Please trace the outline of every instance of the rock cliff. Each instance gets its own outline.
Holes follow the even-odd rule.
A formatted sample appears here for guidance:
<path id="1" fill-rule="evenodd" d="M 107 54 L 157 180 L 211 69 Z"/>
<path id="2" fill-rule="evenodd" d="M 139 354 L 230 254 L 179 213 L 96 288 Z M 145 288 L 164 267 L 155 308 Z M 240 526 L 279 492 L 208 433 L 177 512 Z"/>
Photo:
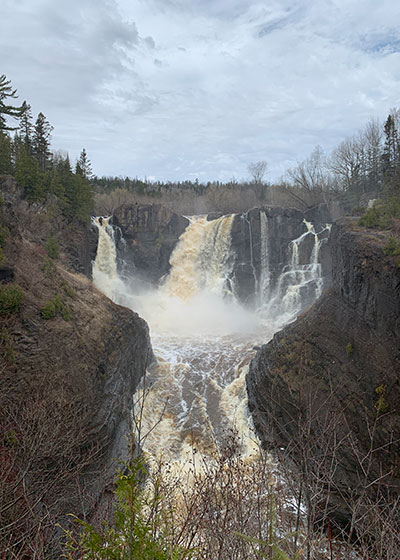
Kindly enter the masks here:
<path id="1" fill-rule="evenodd" d="M 276 335 L 271 342 L 260 349 L 251 364 L 247 379 L 249 402 L 256 428 L 264 445 L 289 458 L 309 481 L 319 479 L 320 489 L 332 508 L 331 515 L 344 524 L 354 511 L 355 501 L 363 494 L 376 499 L 384 493 L 400 493 L 400 412 L 400 269 L 397 263 L 398 257 L 385 257 L 383 249 L 389 234 L 362 230 L 353 219 L 343 219 L 333 226 L 329 244 L 332 256 L 333 284 L 313 307 Z"/>
<path id="2" fill-rule="evenodd" d="M 153 284 L 157 283 L 161 277 L 168 273 L 170 267 L 169 258 L 180 236 L 189 224 L 189 220 L 159 204 L 137 204 L 133 205 L 124 205 L 116 209 L 112 218 L 113 225 L 120 229 L 121 235 L 117 240 L 117 244 L 120 272 L 129 276 L 133 275 Z"/>
<path id="3" fill-rule="evenodd" d="M 245 213 L 235 215 L 232 230 L 232 250 L 234 254 L 233 282 L 240 300 L 250 304 L 257 293 L 257 284 L 260 280 L 263 256 L 262 251 L 262 236 L 268 237 L 268 265 L 270 280 L 270 291 L 273 292 L 276 287 L 279 277 L 290 260 L 289 247 L 291 241 L 299 237 L 307 230 L 305 225 L 304 220 L 312 223 L 317 233 L 321 232 L 331 220 L 326 204 L 322 204 L 305 213 L 297 209 L 276 207 L 254 208 Z M 329 285 L 331 264 L 329 251 L 325 242 L 322 242 L 319 259 L 322 266 L 322 275 L 325 285 Z M 309 263 L 315 238 L 311 236 L 301 244 L 299 258 L 300 264 Z M 328 229 L 320 235 L 321 241 L 326 240 L 329 234 Z M 304 297 L 304 305 L 311 304 Z M 264 218 L 264 232 L 261 219 Z"/>
<path id="4" fill-rule="evenodd" d="M 113 303 L 95 289 L 89 279 L 77 273 L 76 269 L 84 271 L 90 254 L 90 231 L 78 225 L 66 226 L 52 205 L 30 205 L 23 201 L 14 182 L 2 182 L 2 227 L 8 229 L 4 246 L 5 266 L 13 273 L 1 287 L 16 287 L 22 294 L 22 302 L 18 311 L 0 313 L 0 418 L 2 439 L 0 443 L 0 479 L 1 501 L 4 508 L 0 512 L 2 527 L 12 526 L 11 537 L 6 531 L 0 532 L 0 541 L 5 547 L 4 538 L 12 546 L 19 541 L 18 557 L 28 557 L 39 550 L 38 557 L 59 558 L 57 543 L 60 535 L 56 523 L 66 524 L 66 514 L 71 512 L 83 518 L 89 518 L 108 503 L 118 459 L 128 461 L 130 450 L 126 436 L 131 432 L 133 392 L 152 358 L 147 325 L 138 315 Z M 50 258 L 45 247 L 50 234 L 59 242 L 60 254 L 55 258 Z"/>

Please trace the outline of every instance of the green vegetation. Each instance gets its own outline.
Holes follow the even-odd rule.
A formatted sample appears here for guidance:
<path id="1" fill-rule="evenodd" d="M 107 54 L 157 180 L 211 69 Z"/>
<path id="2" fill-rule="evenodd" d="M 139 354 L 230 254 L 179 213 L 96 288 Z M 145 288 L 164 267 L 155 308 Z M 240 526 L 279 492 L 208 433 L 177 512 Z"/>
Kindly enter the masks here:
<path id="1" fill-rule="evenodd" d="M 49 237 L 46 244 L 45 248 L 48 256 L 52 259 L 57 259 L 59 255 L 59 244 L 57 240 L 53 237 Z"/>
<path id="2" fill-rule="evenodd" d="M 389 407 L 387 403 L 385 398 L 386 390 L 386 386 L 381 384 L 375 390 L 376 394 L 378 395 L 378 399 L 375 404 L 375 407 L 378 415 L 384 414 L 388 409 Z"/>
<path id="3" fill-rule="evenodd" d="M 23 295 L 22 290 L 18 286 L 12 285 L 0 285 L 0 316 L 3 316 L 15 313 L 19 311 L 21 306 Z"/>
<path id="4" fill-rule="evenodd" d="M 76 295 L 76 294 L 75 290 L 68 285 L 65 281 L 62 281 L 62 287 L 66 295 L 72 299 L 75 299 Z"/>
<path id="5" fill-rule="evenodd" d="M 392 225 L 394 219 L 400 219 L 400 198 L 392 196 L 381 201 L 372 208 L 368 209 L 358 222 L 363 227 L 379 229 L 389 229 Z"/>
<path id="6" fill-rule="evenodd" d="M 52 319 L 59 315 L 66 321 L 70 320 L 72 316 L 70 308 L 60 299 L 59 295 L 56 295 L 44 305 L 41 309 L 41 314 L 43 318 L 47 320 Z"/>
<path id="7" fill-rule="evenodd" d="M 353 345 L 349 342 L 346 346 L 346 352 L 347 356 L 351 356 L 354 350 Z"/>
<path id="8" fill-rule="evenodd" d="M 84 149 L 73 172 L 68 156 L 52 155 L 50 148 L 51 133 L 53 128 L 41 111 L 33 123 L 30 105 L 25 102 L 19 107 L 6 106 L 2 101 L 7 97 L 16 98 L 16 90 L 10 86 L 4 75 L 0 77 L 0 174 L 14 175 L 19 185 L 23 188 L 26 199 L 31 202 L 46 202 L 51 195 L 57 197 L 59 206 L 64 216 L 71 222 L 76 220 L 85 223 L 89 222 L 93 204 L 91 188 L 89 181 L 91 177 L 91 166 Z M 7 118 L 12 118 L 18 120 L 18 126 L 11 127 L 7 125 Z M 16 131 L 15 135 L 11 138 L 9 131 Z"/>
<path id="9" fill-rule="evenodd" d="M 54 263 L 52 259 L 51 258 L 47 256 L 44 260 L 41 269 L 45 275 L 46 277 L 50 278 L 54 275 L 56 268 Z"/>
<path id="10" fill-rule="evenodd" d="M 390 256 L 396 256 L 400 255 L 400 241 L 392 237 L 390 237 L 388 241 L 384 247 L 383 246 L 383 251 L 385 255 Z"/>
<path id="11" fill-rule="evenodd" d="M 84 530 L 79 538 L 75 538 L 71 532 L 67 530 L 69 553 L 66 557 L 70 560 L 74 560 L 77 552 L 80 558 L 92 559 L 145 560 L 181 560 L 191 558 L 191 551 L 180 546 L 172 545 L 169 537 L 173 529 L 167 513 L 163 508 L 161 484 L 156 484 L 150 494 L 144 490 L 143 478 L 146 471 L 142 459 L 134 461 L 134 467 L 128 470 L 128 474 L 119 473 L 117 477 L 115 495 L 117 501 L 113 524 L 106 523 L 99 529 L 81 520 L 77 520 Z"/>

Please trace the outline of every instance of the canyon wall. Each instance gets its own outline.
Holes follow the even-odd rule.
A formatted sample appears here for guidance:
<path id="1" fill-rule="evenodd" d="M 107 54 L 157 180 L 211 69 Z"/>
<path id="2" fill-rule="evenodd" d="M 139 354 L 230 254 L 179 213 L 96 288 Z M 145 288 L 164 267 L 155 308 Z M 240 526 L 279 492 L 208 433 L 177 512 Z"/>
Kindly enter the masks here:
<path id="1" fill-rule="evenodd" d="M 381 495 L 400 492 L 400 416 L 398 407 L 400 399 L 400 270 L 397 257 L 384 256 L 383 248 L 390 234 L 379 232 L 370 232 L 357 226 L 355 221 L 349 218 L 341 220 L 333 226 L 329 242 L 332 259 L 333 284 L 314 305 L 294 322 L 275 335 L 272 341 L 260 349 L 251 364 L 247 379 L 249 403 L 256 428 L 265 446 L 290 460 L 303 475 L 307 460 L 310 469 L 307 476 L 316 478 L 318 469 L 329 473 L 319 480 L 326 500 L 328 495 L 333 517 L 343 524 L 352 516 L 355 500 L 363 493 L 376 500 Z M 329 463 L 323 464 L 323 455 Z"/>
<path id="2" fill-rule="evenodd" d="M 127 439 L 132 430 L 132 398 L 136 387 L 153 357 L 146 323 L 135 313 L 113 303 L 93 287 L 88 278 L 75 270 L 86 271 L 92 247 L 98 243 L 89 226 L 66 224 L 54 205 L 27 204 L 13 180 L 4 180 L 1 185 L 2 195 L 1 226 L 7 232 L 4 249 L 5 261 L 0 270 L 10 271 L 1 284 L 0 343 L 0 419 L 2 438 L 0 442 L 0 487 L 2 499 L 1 527 L 12 527 L 12 540 L 6 532 L 0 534 L 4 547 L 20 542 L 15 554 L 41 554 L 47 558 L 59 558 L 57 543 L 61 534 L 57 522 L 66 528 L 70 512 L 87 519 L 100 510 L 106 515 L 105 509 L 110 500 L 118 460 L 128 461 L 130 457 L 130 443 Z M 18 289 L 22 297 L 21 305 L 9 313 L 3 308 L 8 288 Z M 56 258 L 49 257 L 45 245 L 51 235 L 57 242 L 61 251 Z"/>

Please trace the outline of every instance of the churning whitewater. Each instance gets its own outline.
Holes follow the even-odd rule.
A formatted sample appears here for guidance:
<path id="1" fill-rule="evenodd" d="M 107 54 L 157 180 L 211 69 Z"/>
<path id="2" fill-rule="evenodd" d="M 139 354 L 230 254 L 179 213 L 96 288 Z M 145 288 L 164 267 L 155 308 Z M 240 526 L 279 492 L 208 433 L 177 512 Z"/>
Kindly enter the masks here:
<path id="1" fill-rule="evenodd" d="M 299 238 L 293 240 L 288 247 L 288 263 L 283 268 L 276 285 L 271 287 L 269 264 L 268 221 L 265 213 L 261 211 L 261 273 L 256 285 L 257 309 L 246 309 L 237 300 L 232 276 L 231 231 L 234 215 L 229 215 L 208 222 L 206 217 L 193 217 L 170 258 L 171 271 L 160 287 L 146 292 L 136 290 L 134 278 L 122 280 L 118 275 L 114 231 L 109 218 L 94 218 L 99 231 L 98 251 L 93 268 L 93 279 L 96 286 L 115 302 L 128 307 L 137 312 L 148 322 L 157 363 L 147 374 L 144 387 L 138 392 L 137 398 L 145 393 L 141 432 L 147 435 L 143 448 L 155 458 L 162 453 L 165 459 L 183 464 L 195 452 L 205 455 L 212 455 L 232 429 L 241 436 L 243 455 L 249 455 L 257 450 L 257 444 L 247 408 L 245 377 L 249 362 L 254 355 L 254 346 L 266 343 L 283 324 L 294 319 L 301 309 L 302 292 L 312 290 L 314 299 L 320 295 L 322 288 L 321 266 L 318 261 L 321 242 L 311 223 L 304 221 L 305 231 Z M 314 236 L 313 248 L 308 264 L 299 264 L 299 247 L 308 236 Z"/>

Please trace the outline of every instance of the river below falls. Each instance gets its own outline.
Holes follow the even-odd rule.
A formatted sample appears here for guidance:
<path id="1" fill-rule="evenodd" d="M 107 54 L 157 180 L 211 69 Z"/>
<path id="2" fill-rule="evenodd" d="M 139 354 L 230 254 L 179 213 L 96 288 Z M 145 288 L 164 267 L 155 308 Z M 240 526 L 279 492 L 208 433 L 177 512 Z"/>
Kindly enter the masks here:
<path id="1" fill-rule="evenodd" d="M 167 279 L 157 288 L 139 292 L 134 278 L 123 278 L 119 276 L 113 230 L 105 217 L 95 222 L 99 230 L 98 250 L 93 270 L 93 278 L 96 286 L 114 301 L 135 311 L 147 321 L 157 362 L 151 366 L 134 397 L 136 421 L 139 425 L 143 449 L 152 457 L 182 466 L 192 459 L 194 453 L 199 457 L 212 457 L 233 433 L 238 433 L 242 456 L 248 457 L 257 452 L 258 445 L 247 406 L 246 382 L 245 377 L 250 362 L 255 353 L 255 347 L 268 342 L 276 331 L 295 317 L 300 308 L 301 290 L 306 285 L 315 285 L 315 293 L 318 297 L 321 284 L 318 260 L 319 240 L 311 224 L 305 222 L 305 232 L 289 246 L 289 264 L 284 268 L 275 295 L 269 293 L 268 246 L 264 237 L 263 262 L 259 287 L 259 309 L 248 310 L 238 302 L 231 282 L 232 262 L 230 255 L 230 238 L 233 219 L 233 214 L 210 222 L 204 217 L 192 218 L 170 258 L 171 270 Z M 299 265 L 298 248 L 303 239 L 310 235 L 314 236 L 315 242 L 309 265 Z M 272 305 L 262 304 L 267 299 Z"/>

